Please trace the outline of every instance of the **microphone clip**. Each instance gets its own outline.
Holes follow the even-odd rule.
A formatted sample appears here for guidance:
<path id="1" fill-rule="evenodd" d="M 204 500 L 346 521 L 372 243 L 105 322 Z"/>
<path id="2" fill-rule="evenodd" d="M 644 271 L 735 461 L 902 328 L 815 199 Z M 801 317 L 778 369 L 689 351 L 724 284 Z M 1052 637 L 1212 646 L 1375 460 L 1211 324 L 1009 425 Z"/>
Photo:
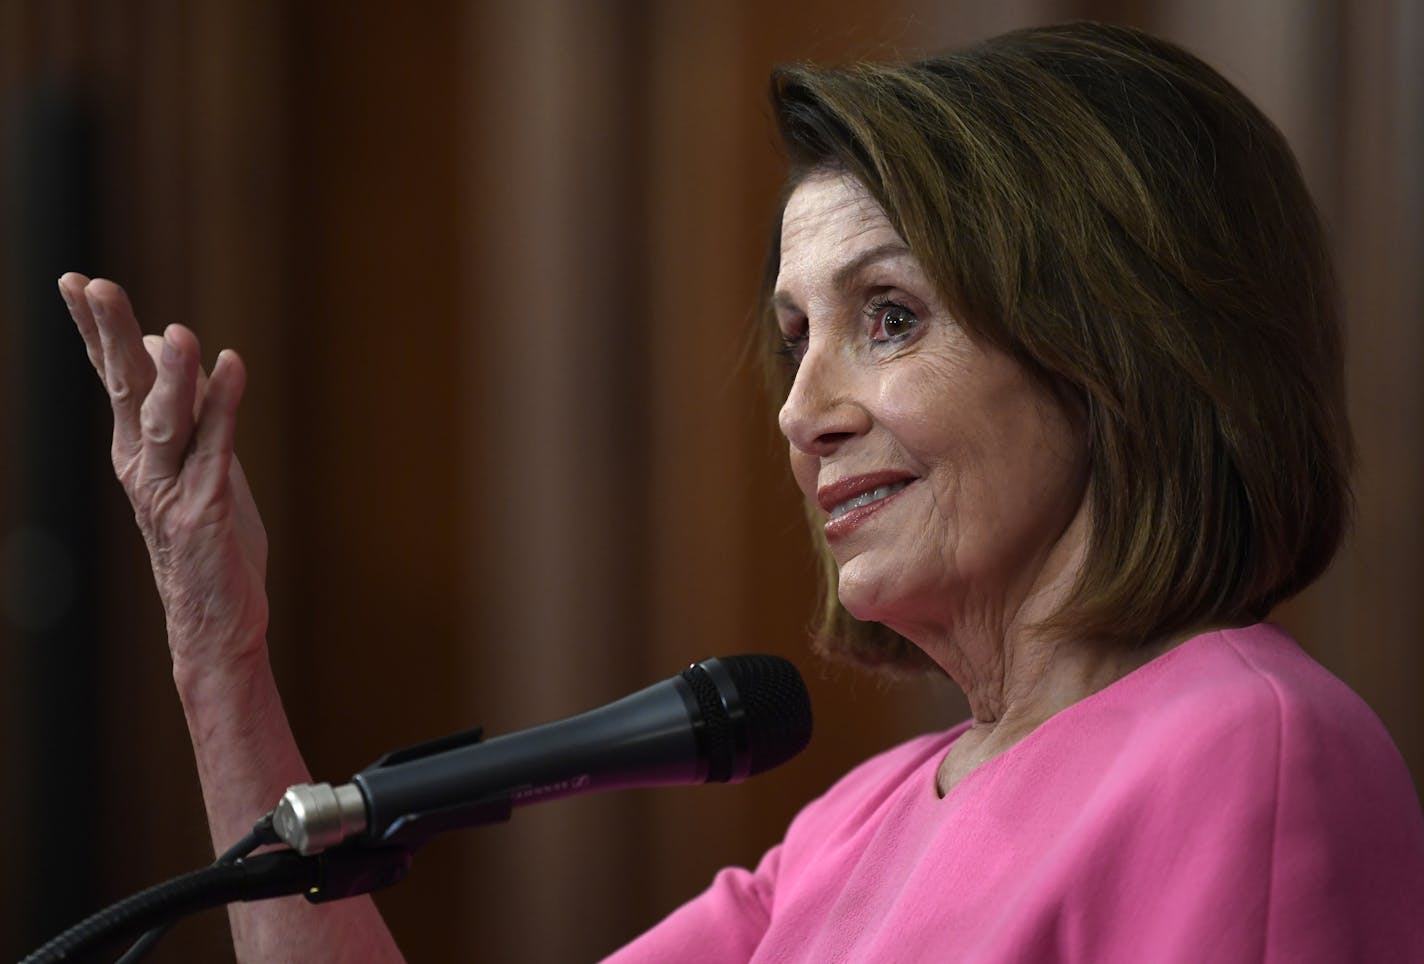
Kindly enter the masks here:
<path id="1" fill-rule="evenodd" d="M 386 753 L 362 771 L 363 773 L 433 755 L 466 746 L 478 744 L 482 740 L 483 729 L 480 725 L 466 730 L 422 742 Z"/>
<path id="2" fill-rule="evenodd" d="M 435 836 L 447 831 L 508 821 L 512 813 L 512 802 L 507 795 L 501 794 L 494 797 L 462 803 L 438 810 L 404 815 L 393 821 L 377 842 L 378 846 L 394 846 L 413 851 Z M 385 754 L 357 775 L 365 774 L 480 743 L 484 730 L 478 726 L 464 731 L 423 742 Z"/>

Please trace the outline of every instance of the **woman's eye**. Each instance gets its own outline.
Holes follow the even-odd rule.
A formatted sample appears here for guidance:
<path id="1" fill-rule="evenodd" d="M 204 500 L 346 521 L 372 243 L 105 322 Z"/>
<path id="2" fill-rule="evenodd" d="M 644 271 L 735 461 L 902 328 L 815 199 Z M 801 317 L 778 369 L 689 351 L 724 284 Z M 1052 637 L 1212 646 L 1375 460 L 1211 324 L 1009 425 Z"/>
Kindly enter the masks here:
<path id="1" fill-rule="evenodd" d="M 870 336 L 872 342 L 895 341 L 909 334 L 919 323 L 919 319 L 906 307 L 897 303 L 884 301 L 876 301 L 867 308 L 874 323 Z"/>
<path id="2" fill-rule="evenodd" d="M 806 334 L 794 335 L 782 333 L 780 337 L 780 347 L 775 351 L 785 364 L 793 368 L 798 367 L 805 354 L 808 341 Z"/>

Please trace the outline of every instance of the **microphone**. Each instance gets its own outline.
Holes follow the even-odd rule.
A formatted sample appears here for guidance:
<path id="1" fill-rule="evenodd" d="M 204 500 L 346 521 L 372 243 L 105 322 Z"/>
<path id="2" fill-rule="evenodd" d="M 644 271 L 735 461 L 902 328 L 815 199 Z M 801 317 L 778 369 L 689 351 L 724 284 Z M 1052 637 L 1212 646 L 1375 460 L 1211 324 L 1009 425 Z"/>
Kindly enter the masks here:
<path id="1" fill-rule="evenodd" d="M 301 784 L 288 789 L 273 814 L 276 835 L 303 856 L 319 853 L 355 837 L 359 846 L 416 848 L 438 833 L 507 819 L 514 807 L 605 789 L 739 781 L 790 760 L 810 742 L 812 722 L 809 700 L 802 677 L 789 661 L 770 655 L 742 655 L 696 662 L 678 675 L 599 708 L 572 717 L 481 742 L 478 729 L 387 755 L 343 785 Z"/>

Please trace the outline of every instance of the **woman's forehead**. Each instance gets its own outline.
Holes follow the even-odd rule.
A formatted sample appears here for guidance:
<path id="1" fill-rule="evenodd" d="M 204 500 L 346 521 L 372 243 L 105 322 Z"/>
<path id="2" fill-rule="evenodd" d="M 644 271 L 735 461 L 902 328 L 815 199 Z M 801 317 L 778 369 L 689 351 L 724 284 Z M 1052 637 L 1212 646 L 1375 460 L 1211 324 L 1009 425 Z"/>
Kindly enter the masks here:
<path id="1" fill-rule="evenodd" d="M 862 184 L 852 176 L 840 173 L 828 173 L 807 178 L 797 186 L 788 200 L 782 217 L 781 252 L 783 258 L 804 246 L 822 243 L 852 243 L 865 236 L 884 231 L 897 238 L 895 230 L 879 204 Z M 870 244 L 881 244 L 888 238 L 877 236 L 868 240 Z"/>
<path id="2" fill-rule="evenodd" d="M 807 285 L 820 286 L 830 283 L 844 273 L 848 266 L 862 261 L 868 252 L 877 252 L 881 257 L 897 254 L 908 256 L 908 249 L 880 206 L 859 181 L 845 174 L 828 174 L 809 178 L 798 185 L 787 202 L 782 221 L 779 270 L 776 287 L 778 294 L 794 294 L 796 289 Z"/>

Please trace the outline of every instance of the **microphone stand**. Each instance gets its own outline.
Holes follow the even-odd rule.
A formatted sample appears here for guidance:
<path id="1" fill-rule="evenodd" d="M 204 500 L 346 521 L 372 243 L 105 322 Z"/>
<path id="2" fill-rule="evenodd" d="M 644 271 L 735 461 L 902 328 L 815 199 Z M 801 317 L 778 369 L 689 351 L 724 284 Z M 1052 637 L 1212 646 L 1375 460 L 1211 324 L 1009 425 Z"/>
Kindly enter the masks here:
<path id="1" fill-rule="evenodd" d="M 350 844 L 307 857 L 290 850 L 274 851 L 184 874 L 120 901 L 82 921 L 25 958 L 22 964 L 48 964 L 69 960 L 117 937 L 132 935 L 169 924 L 185 916 L 235 901 L 252 901 L 301 893 L 314 904 L 366 893 L 398 883 L 408 874 L 414 850 L 403 846 L 371 848 Z"/>
<path id="2" fill-rule="evenodd" d="M 288 848 L 248 857 L 259 845 L 280 842 L 272 827 L 274 810 L 259 820 L 251 833 L 210 866 L 165 881 L 101 910 L 65 931 L 25 958 L 20 964 L 51 964 L 68 960 L 122 936 L 145 935 L 121 960 L 136 961 L 179 919 L 201 911 L 236 901 L 252 901 L 299 894 L 315 904 L 368 893 L 400 882 L 408 873 L 415 851 L 432 837 L 448 830 L 509 820 L 512 805 L 506 795 L 429 813 L 402 817 L 380 841 L 357 839 L 307 856 Z M 478 727 L 385 754 L 368 768 L 367 772 L 480 741 L 483 733 Z"/>
<path id="3" fill-rule="evenodd" d="M 26 958 L 21 964 L 53 964 L 124 932 L 146 931 L 122 961 L 131 964 L 159 940 L 170 922 L 186 914 L 238 900 L 249 901 L 300 893 L 314 904 L 370 892 L 403 880 L 416 850 L 439 833 L 509 820 L 514 805 L 600 789 L 584 769 L 581 754 L 605 741 L 606 787 L 739 780 L 789 760 L 811 739 L 811 712 L 803 681 L 792 665 L 778 657 L 751 655 L 695 663 L 678 676 L 610 704 L 500 741 L 501 755 L 491 740 L 495 790 L 473 788 L 438 767 L 415 766 L 427 780 L 433 768 L 446 790 L 457 787 L 454 804 L 443 804 L 399 765 L 477 744 L 483 736 L 479 727 L 388 754 L 341 786 L 303 784 L 289 789 L 282 802 L 212 866 L 153 887 L 83 921 Z M 541 765 L 574 763 L 575 778 L 553 780 L 522 757 L 532 741 L 539 746 Z M 373 814 L 375 785 L 383 785 L 388 812 Z M 247 857 L 262 844 L 289 843 L 290 848 Z"/>

